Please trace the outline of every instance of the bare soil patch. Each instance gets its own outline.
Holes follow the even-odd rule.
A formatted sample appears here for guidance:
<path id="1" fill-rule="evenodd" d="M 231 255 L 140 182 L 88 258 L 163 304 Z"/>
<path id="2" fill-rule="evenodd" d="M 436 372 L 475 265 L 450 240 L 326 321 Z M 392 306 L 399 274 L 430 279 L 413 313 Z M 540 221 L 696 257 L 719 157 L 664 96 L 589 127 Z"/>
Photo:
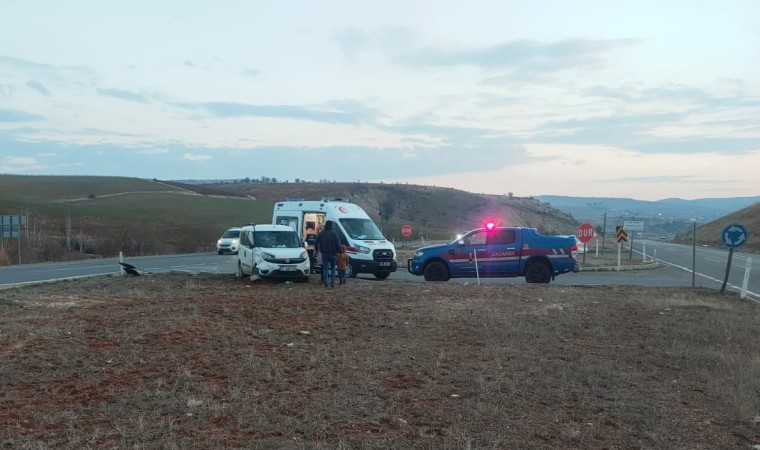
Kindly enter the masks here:
<path id="1" fill-rule="evenodd" d="M 591 288 L 548 285 L 469 285 L 381 282 L 353 279 L 345 286 L 325 289 L 315 282 L 291 285 L 206 276 L 154 275 L 140 277 L 97 278 L 0 291 L 0 448 L 539 448 L 552 449 L 681 448 L 686 449 L 749 448 L 760 443 L 760 307 L 736 297 L 705 290 L 609 286 Z"/>

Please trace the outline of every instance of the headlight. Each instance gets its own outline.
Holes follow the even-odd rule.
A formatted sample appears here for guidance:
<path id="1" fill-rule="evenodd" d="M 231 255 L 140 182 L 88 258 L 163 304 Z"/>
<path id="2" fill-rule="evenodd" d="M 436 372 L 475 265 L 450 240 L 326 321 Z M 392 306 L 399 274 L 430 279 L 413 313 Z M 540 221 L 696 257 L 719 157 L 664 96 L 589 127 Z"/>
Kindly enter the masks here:
<path id="1" fill-rule="evenodd" d="M 237 239 L 232 239 L 231 242 L 232 245 L 237 245 L 239 242 L 239 240 Z"/>
<path id="2" fill-rule="evenodd" d="M 308 253 L 305 251 L 301 253 L 300 258 L 304 260 L 308 259 Z"/>
<path id="3" fill-rule="evenodd" d="M 359 253 L 368 254 L 370 253 L 370 249 L 371 248 L 360 245 L 356 245 L 356 249 Z"/>
<path id="4" fill-rule="evenodd" d="M 222 239 L 220 239 L 217 241 L 217 245 L 221 245 L 222 241 Z"/>
<path id="5" fill-rule="evenodd" d="M 270 253 L 262 252 L 261 256 L 264 261 L 271 261 L 275 260 L 275 255 L 274 255 Z"/>
<path id="6" fill-rule="evenodd" d="M 414 257 L 421 257 L 423 256 L 423 252 L 418 250 L 413 253 Z"/>

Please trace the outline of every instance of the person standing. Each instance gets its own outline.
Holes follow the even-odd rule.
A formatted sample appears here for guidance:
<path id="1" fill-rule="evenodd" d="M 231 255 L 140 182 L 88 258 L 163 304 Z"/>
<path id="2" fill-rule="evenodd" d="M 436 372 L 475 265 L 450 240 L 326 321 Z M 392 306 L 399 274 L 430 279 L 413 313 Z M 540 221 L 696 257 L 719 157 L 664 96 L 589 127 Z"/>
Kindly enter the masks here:
<path id="1" fill-rule="evenodd" d="M 337 255 L 344 252 L 337 233 L 333 229 L 333 222 L 329 221 L 325 223 L 324 229 L 317 235 L 315 250 L 315 254 L 321 254 L 322 268 L 322 279 L 324 287 L 328 287 L 328 271 L 329 269 L 330 286 L 334 286 L 336 267 L 336 263 Z"/>
<path id="2" fill-rule="evenodd" d="M 337 255 L 336 259 L 336 263 L 339 281 L 339 285 L 343 285 L 346 284 L 346 271 L 348 267 L 349 260 L 345 245 L 342 245 L 343 252 Z"/>

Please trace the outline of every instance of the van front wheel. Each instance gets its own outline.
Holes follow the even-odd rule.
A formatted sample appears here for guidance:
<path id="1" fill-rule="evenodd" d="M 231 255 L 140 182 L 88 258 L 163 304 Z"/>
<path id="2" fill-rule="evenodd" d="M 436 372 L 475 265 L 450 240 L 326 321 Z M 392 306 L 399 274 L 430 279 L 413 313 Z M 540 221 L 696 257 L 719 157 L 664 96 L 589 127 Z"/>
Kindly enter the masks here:
<path id="1" fill-rule="evenodd" d="M 379 280 L 383 280 L 389 277 L 390 273 L 391 272 L 374 272 L 373 275 Z"/>

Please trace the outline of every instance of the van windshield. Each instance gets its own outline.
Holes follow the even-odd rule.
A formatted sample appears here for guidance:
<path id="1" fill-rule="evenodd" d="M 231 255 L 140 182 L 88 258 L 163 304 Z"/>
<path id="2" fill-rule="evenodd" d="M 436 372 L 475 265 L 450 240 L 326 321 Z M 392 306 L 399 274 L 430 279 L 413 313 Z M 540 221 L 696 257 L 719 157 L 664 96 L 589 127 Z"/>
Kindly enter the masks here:
<path id="1" fill-rule="evenodd" d="M 340 219 L 340 223 L 351 239 L 360 240 L 383 240 L 385 239 L 376 225 L 370 219 L 352 218 Z"/>
<path id="2" fill-rule="evenodd" d="M 235 238 L 235 239 L 239 238 L 240 231 L 238 230 L 228 230 L 223 234 L 222 238 L 230 239 Z"/>
<path id="3" fill-rule="evenodd" d="M 263 248 L 297 248 L 302 246 L 300 240 L 295 232 L 287 231 L 254 231 L 254 240 L 255 246 Z"/>

